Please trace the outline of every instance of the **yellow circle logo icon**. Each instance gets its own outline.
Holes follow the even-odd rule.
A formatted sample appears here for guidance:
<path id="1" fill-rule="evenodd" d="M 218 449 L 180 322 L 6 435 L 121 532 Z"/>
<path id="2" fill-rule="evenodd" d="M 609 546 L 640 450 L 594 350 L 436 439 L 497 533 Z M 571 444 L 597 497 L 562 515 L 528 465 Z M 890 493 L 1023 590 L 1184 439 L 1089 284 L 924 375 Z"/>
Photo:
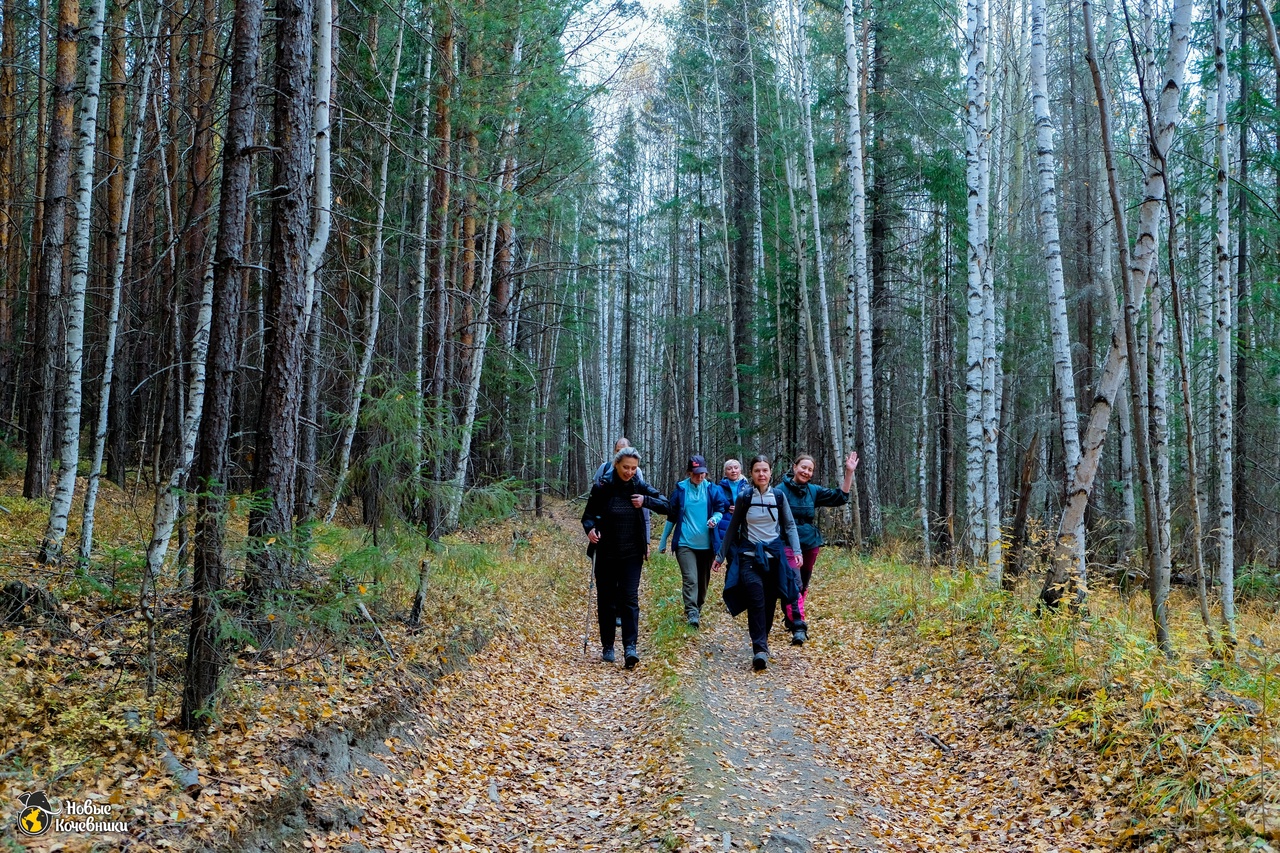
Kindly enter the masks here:
<path id="1" fill-rule="evenodd" d="M 40 836 L 48 832 L 53 822 L 53 816 L 61 811 L 55 812 L 43 792 L 23 793 L 18 799 L 24 805 L 18 815 L 17 824 L 18 831 L 28 837 Z"/>

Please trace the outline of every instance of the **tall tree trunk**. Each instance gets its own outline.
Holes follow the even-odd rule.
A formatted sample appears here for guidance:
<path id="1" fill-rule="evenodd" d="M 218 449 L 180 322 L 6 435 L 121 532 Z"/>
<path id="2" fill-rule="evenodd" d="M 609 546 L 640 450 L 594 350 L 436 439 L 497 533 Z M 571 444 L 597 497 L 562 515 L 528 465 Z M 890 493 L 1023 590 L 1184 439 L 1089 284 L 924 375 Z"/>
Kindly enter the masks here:
<path id="1" fill-rule="evenodd" d="M 850 178 L 850 190 L 848 216 L 849 268 L 846 284 L 845 353 L 845 377 L 844 420 L 845 435 L 851 439 L 857 434 L 858 407 L 853 388 L 858 385 L 860 394 L 864 481 L 868 500 L 868 519 L 871 535 L 878 539 L 883 533 L 878 476 L 879 458 L 875 406 L 871 305 L 866 232 L 866 201 L 863 153 L 864 148 L 859 93 L 860 82 L 858 70 L 859 45 L 852 0 L 843 0 L 843 19 L 845 55 L 845 105 L 848 118 L 848 137 L 846 141 L 846 163 Z"/>
<path id="2" fill-rule="evenodd" d="M 121 314 L 125 267 L 133 205 L 148 109 L 153 63 L 163 15 L 158 11 L 147 41 L 142 44 L 143 57 L 138 112 L 129 159 L 123 169 L 124 177 L 120 206 L 110 237 L 114 242 L 110 283 L 110 305 L 108 310 L 103 372 L 93 444 L 93 461 L 90 468 L 84 504 L 79 550 L 79 559 L 82 564 L 88 563 L 92 552 L 96 501 L 105 452 L 112 394 L 117 341 Z M 203 355 L 193 368 L 204 375 Z M 115 49 L 122 55 L 126 46 L 122 38 Z"/>
<path id="3" fill-rule="evenodd" d="M 332 174 L 331 157 L 333 130 L 332 116 L 336 85 L 336 60 L 339 54 L 339 31 L 337 11 L 333 0 L 317 0 L 316 66 L 314 84 L 313 224 L 304 273 L 304 326 L 307 330 L 305 387 L 299 441 L 297 514 L 299 522 L 313 520 L 317 510 L 318 438 L 321 326 L 319 269 L 329 242 L 332 224 Z"/>
<path id="4" fill-rule="evenodd" d="M 191 616 L 180 723 L 184 729 L 200 728 L 207 720 L 216 692 L 224 660 L 219 598 L 227 577 L 223 549 L 226 530 L 226 494 L 229 471 L 228 446 L 238 365 L 238 349 L 249 191 L 257 110 L 258 67 L 261 48 L 262 0 L 237 0 L 232 28 L 231 77 L 219 203 L 218 230 L 213 269 L 212 317 L 206 366 L 207 380 L 205 405 L 199 432 L 198 492 Z"/>
<path id="5" fill-rule="evenodd" d="M 919 275 L 921 292 L 920 311 L 921 355 L 920 406 L 919 423 L 916 438 L 918 509 L 921 525 L 923 561 L 926 566 L 932 566 L 933 560 L 929 505 L 929 405 L 930 377 L 934 360 L 932 350 L 931 319 L 929 310 L 932 293 L 922 268 Z"/>
<path id="6" fill-rule="evenodd" d="M 1047 276 L 1050 323 L 1053 351 L 1056 399 L 1064 451 L 1066 487 L 1070 489 L 1080 457 L 1080 448 L 1074 376 L 1056 198 L 1054 131 L 1049 103 L 1047 77 L 1047 51 L 1046 0 L 1031 0 L 1031 81 L 1036 130 L 1036 152 L 1039 204 L 1038 214 Z M 1085 569 L 1084 517 L 1076 534 L 1076 575 L 1083 576 Z"/>
<path id="7" fill-rule="evenodd" d="M 814 150 L 814 137 L 812 123 L 812 96 L 808 56 L 806 0 L 795 0 L 796 15 L 795 30 L 796 49 L 795 64 L 805 162 L 814 237 L 815 267 L 821 343 L 826 394 L 824 421 L 832 454 L 832 464 L 839 467 L 844 457 L 843 449 L 845 441 L 842 426 L 839 379 L 836 369 L 831 339 L 830 303 L 826 283 L 825 253 L 818 195 L 818 180 Z"/>
<path id="8" fill-rule="evenodd" d="M 269 297 L 265 312 L 270 324 L 264 342 L 267 353 L 261 393 L 253 485 L 255 492 L 268 496 L 267 505 L 251 509 L 248 534 L 258 542 L 246 568 L 245 589 L 251 601 L 261 608 L 269 593 L 290 588 L 295 556 L 289 537 L 293 527 L 297 443 L 302 397 L 305 283 L 304 279 L 311 221 L 307 191 L 313 131 L 311 71 L 314 0 L 277 0 L 275 9 L 278 19 L 275 55 L 274 162 L 270 249 L 271 253 Z"/>
<path id="9" fill-rule="evenodd" d="M 431 124 L 431 94 L 432 50 L 424 51 L 421 94 L 420 153 L 418 195 L 419 208 L 415 226 L 417 245 L 415 257 L 416 304 L 417 312 L 414 328 L 414 369 L 416 388 L 419 398 L 415 406 L 413 475 L 414 481 L 414 514 L 416 522 L 424 522 L 421 503 L 425 461 L 426 435 L 426 404 L 429 397 L 429 375 L 427 371 L 426 331 L 428 319 L 428 292 L 430 281 L 428 268 L 433 174 L 430 164 L 432 159 Z M 426 24 L 426 43 L 431 44 L 432 24 L 429 17 Z"/>
<path id="10" fill-rule="evenodd" d="M 372 260 L 373 266 L 366 338 L 359 367 L 353 383 L 351 400 L 338 445 L 338 463 L 333 494 L 324 520 L 331 522 L 336 514 L 349 469 L 353 439 L 357 428 L 364 389 L 372 368 L 380 324 L 385 252 L 384 239 L 388 177 L 392 148 L 392 131 L 404 36 L 404 16 L 402 7 L 399 22 L 397 40 L 391 65 L 386 118 L 382 129 L 383 145 L 377 181 L 375 187 L 375 217 Z"/>
<path id="11" fill-rule="evenodd" d="M 1264 23 L 1269 51 L 1273 61 L 1276 77 L 1280 82 L 1280 39 L 1277 35 L 1277 29 L 1266 0 L 1255 0 L 1255 4 Z"/>
<path id="12" fill-rule="evenodd" d="M 1208 604 L 1203 549 L 1203 529 L 1196 440 L 1196 420 L 1193 408 L 1193 398 L 1190 367 L 1190 337 L 1182 305 L 1176 259 L 1172 250 L 1169 255 L 1169 274 L 1163 295 L 1169 298 L 1173 312 L 1178 347 L 1177 351 L 1186 454 L 1187 493 L 1191 527 L 1190 545 L 1192 570 L 1196 577 L 1198 605 L 1210 648 L 1217 646 Z M 1176 231 L 1178 222 L 1173 205 L 1169 203 L 1167 212 L 1169 219 L 1169 246 L 1179 245 Z"/>
<path id="13" fill-rule="evenodd" d="M 1233 490 L 1234 436 L 1232 371 L 1234 294 L 1230 271 L 1229 197 L 1228 193 L 1229 159 L 1227 112 L 1229 93 L 1226 34 L 1226 0 L 1214 0 L 1214 59 L 1217 84 L 1214 208 L 1215 212 L 1216 303 L 1217 307 L 1215 342 L 1217 353 L 1216 393 L 1217 413 L 1216 445 L 1219 471 L 1218 504 L 1218 568 L 1224 633 L 1228 644 L 1235 644 L 1234 551 L 1235 506 Z"/>
<path id="14" fill-rule="evenodd" d="M 35 356 L 44 323 L 32 323 L 31 318 L 38 317 L 43 321 L 47 314 L 34 314 L 31 308 L 40 306 L 41 271 L 43 267 L 42 250 L 48 175 L 48 159 L 50 132 L 48 87 L 50 79 L 48 66 L 49 24 L 49 0 L 38 0 L 37 18 L 36 83 L 35 187 L 27 272 L 27 325 L 21 376 L 16 380 L 27 387 L 27 393 L 15 395 L 22 403 L 20 410 L 27 428 L 26 441 L 29 447 L 31 440 L 32 394 L 40 382 L 51 383 L 40 371 L 42 362 Z M 39 477 L 24 476 L 24 498 L 44 497 L 47 493 L 49 471 L 47 433 L 44 440 L 44 467 L 41 485 L 29 488 L 31 481 Z M 29 454 L 26 475 L 31 475 L 31 459 Z M 48 358 L 47 349 L 51 344 L 46 343 L 44 358 Z"/>
<path id="15" fill-rule="evenodd" d="M 15 160 L 14 141 L 17 127 L 16 42 L 17 38 L 16 15 L 17 0 L 7 0 L 2 5 L 3 22 L 0 26 L 0 277 L 3 281 L 0 285 L 0 418 L 7 418 L 12 401 L 16 396 L 16 356 L 17 346 L 15 320 L 19 294 L 18 273 L 15 251 L 17 230 L 14 205 Z M 4 423 L 0 428 L 0 437 L 8 439 L 10 426 Z"/>
<path id="16" fill-rule="evenodd" d="M 471 449 L 480 387 L 488 340 L 491 297 L 493 285 L 497 230 L 505 200 L 503 190 L 507 181 L 513 179 L 515 165 L 511 151 L 519 131 L 519 114 L 515 106 L 519 91 L 518 86 L 513 89 L 506 119 L 499 144 L 499 176 L 495 188 L 496 201 L 490 215 L 489 232 L 486 237 L 486 253 L 481 278 L 481 291 L 478 298 L 480 311 L 475 342 L 471 354 L 471 361 L 464 405 L 459 456 L 451 482 L 448 507 L 445 519 L 445 530 L 454 530 L 457 526 L 471 458 Z M 510 79 L 518 81 L 522 63 L 523 33 L 517 30 L 512 50 Z"/>
<path id="17" fill-rule="evenodd" d="M 990 542 L 999 540 L 998 532 L 990 529 L 987 493 L 992 484 L 986 480 L 984 456 L 985 444 L 985 396 L 995 390 L 986 388 L 985 352 L 986 284 L 990 250 L 989 233 L 989 156 L 990 134 L 986 68 L 988 28 L 986 0 L 967 0 L 966 47 L 968 67 L 967 76 L 967 103 L 964 125 L 966 146 L 968 201 L 967 270 L 966 427 L 966 498 L 969 550 L 975 560 L 988 559 Z M 986 569 L 991 586 L 1001 586 L 1000 564 L 988 561 Z"/>
<path id="18" fill-rule="evenodd" d="M 89 273 L 91 212 L 96 160 L 97 124 L 102 74 L 103 39 L 105 23 L 105 0 L 95 0 L 88 36 L 89 48 L 80 126 L 79 159 L 77 166 L 76 226 L 71 245 L 71 274 L 68 293 L 65 338 L 66 375 L 62 398 L 63 402 L 59 476 L 41 549 L 41 562 L 52 563 L 60 560 L 74 493 L 80 453 L 86 293 Z"/>
<path id="19" fill-rule="evenodd" d="M 434 101 L 436 119 L 432 136 L 438 142 L 433 167 L 431 245 L 433 268 L 433 284 L 434 313 L 431 339 L 432 361 L 430 402 L 435 411 L 437 448 L 443 447 L 446 427 L 446 380 L 448 373 L 448 330 L 450 317 L 449 284 L 447 277 L 449 252 L 448 241 L 451 204 L 450 197 L 452 121 L 451 116 L 451 103 L 454 74 L 454 34 L 452 6 L 447 3 L 443 6 L 438 47 L 440 58 L 440 78 Z M 442 454 L 438 452 L 434 455 L 433 478 L 437 483 L 443 479 Z M 433 500 L 432 505 L 436 526 L 443 520 L 439 514 L 441 501 Z"/>
<path id="20" fill-rule="evenodd" d="M 1109 98 L 1098 65 L 1089 0 L 1082 3 L 1085 19 L 1086 57 L 1089 61 L 1099 108 L 1102 140 L 1122 271 L 1126 282 L 1126 307 L 1124 320 L 1115 327 L 1082 444 L 1076 480 L 1062 516 L 1054 552 L 1053 563 L 1040 597 L 1047 605 L 1056 606 L 1068 594 L 1076 606 L 1083 603 L 1087 590 L 1084 578 L 1073 576 L 1076 530 L 1086 508 L 1092 490 L 1114 400 L 1124 377 L 1127 362 L 1136 361 L 1133 320 L 1145 308 L 1146 278 L 1153 266 L 1155 245 L 1155 228 L 1164 199 L 1163 169 L 1180 119 L 1179 99 L 1181 94 L 1187 53 L 1190 10 L 1189 0 L 1175 1 L 1170 28 L 1170 48 L 1163 72 L 1157 114 L 1149 118 L 1148 142 L 1152 160 L 1148 168 L 1146 187 L 1140 214 L 1140 232 L 1135 250 L 1130 257 L 1123 199 L 1120 197 L 1111 131 Z M 1137 457 L 1150 459 L 1142 429 L 1135 430 L 1135 439 L 1140 442 Z M 1147 476 L 1145 498 L 1149 507 L 1155 505 L 1154 491 Z M 1150 544 L 1158 543 L 1151 525 L 1155 515 L 1149 515 L 1148 534 Z M 1134 279 L 1142 275 L 1141 287 Z M 1154 614 L 1158 625 L 1160 613 Z"/>
<path id="21" fill-rule="evenodd" d="M 69 182 L 79 22 L 79 0 L 62 0 L 59 5 L 56 67 L 53 85 L 52 108 L 47 136 L 46 174 L 43 209 L 39 213 L 38 226 L 40 230 L 39 277 L 32 324 L 34 342 L 30 367 L 30 390 L 28 395 L 27 456 L 23 496 L 30 499 L 46 496 L 51 474 L 51 454 L 57 357 L 61 326 L 60 311 L 64 276 L 63 255 Z"/>

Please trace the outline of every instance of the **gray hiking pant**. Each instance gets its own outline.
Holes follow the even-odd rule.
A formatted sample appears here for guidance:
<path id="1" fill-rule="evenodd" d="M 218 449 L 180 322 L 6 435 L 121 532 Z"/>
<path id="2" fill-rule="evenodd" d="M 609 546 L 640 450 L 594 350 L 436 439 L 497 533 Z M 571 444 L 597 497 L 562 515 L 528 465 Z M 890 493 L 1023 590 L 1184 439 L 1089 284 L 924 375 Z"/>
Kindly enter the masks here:
<path id="1" fill-rule="evenodd" d="M 682 594 L 686 617 L 692 617 L 698 615 L 705 601 L 714 555 L 711 549 L 693 549 L 682 546 L 675 548 L 676 558 L 681 570 L 682 578 Z"/>

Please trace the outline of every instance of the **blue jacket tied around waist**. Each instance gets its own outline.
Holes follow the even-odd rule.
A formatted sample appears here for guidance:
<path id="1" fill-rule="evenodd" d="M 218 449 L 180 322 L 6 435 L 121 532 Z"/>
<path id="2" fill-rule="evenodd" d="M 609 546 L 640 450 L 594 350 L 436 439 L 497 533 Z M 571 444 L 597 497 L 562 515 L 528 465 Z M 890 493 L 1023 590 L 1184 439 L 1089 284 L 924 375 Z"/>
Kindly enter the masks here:
<path id="1" fill-rule="evenodd" d="M 791 604 L 799 597 L 801 584 L 798 571 L 790 565 L 784 550 L 784 542 L 796 555 L 801 552 L 795 521 L 787 501 L 778 489 L 770 487 L 777 505 L 778 521 L 782 536 L 768 542 L 751 543 L 747 537 L 745 517 L 751 501 L 742 498 L 736 501 L 732 520 L 718 552 L 718 559 L 727 564 L 723 599 L 730 613 L 735 616 L 747 609 L 746 595 L 740 581 L 740 563 L 744 556 L 756 560 L 763 566 L 769 566 L 771 557 L 776 561 L 777 571 L 768 573 L 773 578 L 778 596 L 784 603 Z M 741 493 L 740 498 L 753 497 L 752 492 Z"/>

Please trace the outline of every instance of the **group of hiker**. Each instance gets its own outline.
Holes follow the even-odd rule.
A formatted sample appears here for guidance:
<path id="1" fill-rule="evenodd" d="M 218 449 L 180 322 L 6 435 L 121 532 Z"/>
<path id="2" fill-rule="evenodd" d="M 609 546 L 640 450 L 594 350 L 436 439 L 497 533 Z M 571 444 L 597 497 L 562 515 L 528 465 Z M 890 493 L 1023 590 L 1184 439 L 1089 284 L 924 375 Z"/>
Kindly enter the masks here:
<path id="1" fill-rule="evenodd" d="M 752 647 L 752 665 L 756 672 L 768 668 L 769 640 L 778 604 L 782 602 L 784 623 L 794 645 L 803 645 L 810 633 L 803 606 L 823 541 L 816 522 L 816 508 L 846 505 L 859 457 L 852 451 L 844 461 L 844 476 L 839 488 L 824 488 L 812 482 L 816 461 L 807 454 L 800 455 L 778 485 L 773 485 L 771 460 L 762 454 L 751 458 L 745 468 L 737 458 L 724 461 L 722 480 L 711 483 L 706 459 L 697 453 L 688 458 L 687 475 L 665 496 L 644 480 L 639 453 L 624 436 L 615 443 L 613 461 L 602 464 L 596 473 L 582 518 L 596 583 L 602 660 L 615 663 L 617 631 L 621 629 L 625 668 L 638 665 L 639 586 L 643 563 L 650 554 L 650 511 L 667 515 L 658 550 L 663 554 L 670 547 L 681 570 L 683 607 L 689 627 L 699 628 L 711 574 L 726 566 L 723 600 L 732 616 L 747 611 Z"/>

